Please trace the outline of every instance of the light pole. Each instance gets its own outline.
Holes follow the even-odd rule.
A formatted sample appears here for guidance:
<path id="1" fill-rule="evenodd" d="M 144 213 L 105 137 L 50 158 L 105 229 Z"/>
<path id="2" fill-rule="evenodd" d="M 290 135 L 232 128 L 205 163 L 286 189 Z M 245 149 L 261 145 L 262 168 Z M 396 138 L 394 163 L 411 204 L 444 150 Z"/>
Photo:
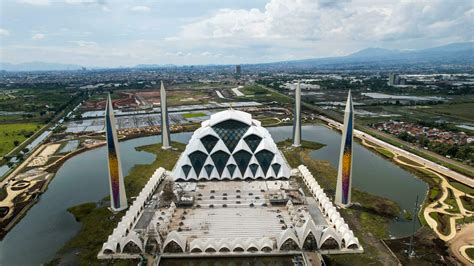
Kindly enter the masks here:
<path id="1" fill-rule="evenodd" d="M 413 221 L 412 234 L 410 238 L 410 241 L 408 255 L 409 257 L 413 257 L 415 255 L 414 253 L 414 249 L 413 245 L 415 230 L 416 222 L 418 218 L 418 196 L 417 194 L 416 201 L 414 209 Z"/>

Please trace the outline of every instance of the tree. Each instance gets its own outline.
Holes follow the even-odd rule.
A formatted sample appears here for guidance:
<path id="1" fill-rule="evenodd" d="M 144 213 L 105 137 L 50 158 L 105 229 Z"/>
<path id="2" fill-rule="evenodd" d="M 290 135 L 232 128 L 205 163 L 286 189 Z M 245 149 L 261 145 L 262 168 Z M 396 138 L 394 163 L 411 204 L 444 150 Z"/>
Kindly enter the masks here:
<path id="1" fill-rule="evenodd" d="M 16 148 L 20 143 L 18 140 L 15 140 L 13 143 Z"/>

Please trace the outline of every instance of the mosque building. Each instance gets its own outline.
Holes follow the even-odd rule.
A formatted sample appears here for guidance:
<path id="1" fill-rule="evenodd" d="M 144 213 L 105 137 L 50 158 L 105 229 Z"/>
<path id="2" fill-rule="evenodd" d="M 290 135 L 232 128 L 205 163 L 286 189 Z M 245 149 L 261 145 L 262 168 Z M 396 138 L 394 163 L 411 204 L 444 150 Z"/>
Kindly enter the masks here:
<path id="1" fill-rule="evenodd" d="M 315 251 L 321 254 L 356 253 L 364 252 L 358 239 L 341 216 L 332 201 L 320 186 L 306 166 L 302 165 L 292 169 L 267 130 L 247 112 L 229 109 L 214 114 L 195 131 L 173 169 L 160 168 L 156 170 L 102 247 L 98 255 L 98 259 L 133 259 L 145 255 L 167 257 L 236 256 L 284 254 L 293 254 L 307 250 Z M 169 147 L 170 138 L 165 135 Z M 294 129 L 301 129 L 299 124 Z M 298 137 L 296 144 L 300 145 Z"/>

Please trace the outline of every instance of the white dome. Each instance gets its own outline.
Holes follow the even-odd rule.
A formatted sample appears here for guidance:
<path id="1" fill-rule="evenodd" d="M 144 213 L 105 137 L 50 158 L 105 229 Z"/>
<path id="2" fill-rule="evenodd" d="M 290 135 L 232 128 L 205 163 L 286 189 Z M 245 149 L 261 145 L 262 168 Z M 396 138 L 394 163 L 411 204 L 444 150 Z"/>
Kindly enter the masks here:
<path id="1" fill-rule="evenodd" d="M 226 179 L 289 178 L 291 174 L 290 168 L 268 131 L 262 127 L 260 122 L 253 119 L 249 113 L 235 110 L 227 110 L 212 115 L 209 120 L 202 122 L 201 127 L 195 131 L 189 142 L 174 168 L 172 174 L 174 180 L 196 180 L 203 179 L 208 180 L 215 179 L 219 180 Z"/>

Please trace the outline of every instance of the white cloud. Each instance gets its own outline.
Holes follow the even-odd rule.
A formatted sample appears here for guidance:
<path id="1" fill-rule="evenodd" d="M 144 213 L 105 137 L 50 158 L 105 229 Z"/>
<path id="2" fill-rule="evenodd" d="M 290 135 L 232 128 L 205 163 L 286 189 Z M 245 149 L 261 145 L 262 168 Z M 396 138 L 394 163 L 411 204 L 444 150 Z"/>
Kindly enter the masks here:
<path id="1" fill-rule="evenodd" d="M 11 33 L 7 30 L 2 28 L 0 28 L 0 36 L 9 36 L 10 34 Z"/>
<path id="2" fill-rule="evenodd" d="M 42 6 L 46 6 L 55 3 L 78 4 L 104 4 L 105 2 L 105 0 L 65 0 L 61 1 L 43 0 L 16 0 L 20 3 L 23 3 L 33 5 Z"/>
<path id="3" fill-rule="evenodd" d="M 437 0 L 401 1 L 393 0 L 371 3 L 361 0 L 333 2 L 326 0 L 271 0 L 263 10 L 253 9 L 222 9 L 211 16 L 183 26 L 181 32 L 174 37 L 180 39 L 203 39 L 233 37 L 259 39 L 268 38 L 289 40 L 293 39 L 303 41 L 332 40 L 361 41 L 382 41 L 395 39 L 399 40 L 426 37 L 437 37 L 447 35 L 469 35 L 468 25 L 472 25 L 472 13 L 469 1 L 457 1 L 455 6 L 449 1 Z"/>
<path id="4" fill-rule="evenodd" d="M 41 40 L 45 38 L 46 36 L 45 34 L 39 33 L 35 33 L 34 35 L 33 33 L 32 40 Z"/>
<path id="5" fill-rule="evenodd" d="M 73 43 L 80 47 L 93 48 L 97 48 L 98 46 L 99 45 L 95 42 L 91 41 L 78 40 L 80 41 L 71 41 L 71 43 Z"/>
<path id="6" fill-rule="evenodd" d="M 190 1 L 183 7 L 181 1 L 91 0 L 13 0 L 13 4 L 7 1 L 3 15 L 5 23 L 0 26 L 0 38 L 4 39 L 2 51 L 5 60 L 16 62 L 23 60 L 48 60 L 53 57 L 57 61 L 69 62 L 74 60 L 86 65 L 122 65 L 160 62 L 180 64 L 220 63 L 248 63 L 344 55 L 368 47 L 382 47 L 392 49 L 418 49 L 473 39 L 474 8 L 470 0 L 267 0 L 266 5 L 258 1 L 208 0 L 197 3 Z M 25 32 L 31 39 L 24 41 Z M 20 43 L 24 46 L 13 46 Z"/>
<path id="7" fill-rule="evenodd" d="M 51 4 L 51 0 L 18 0 L 19 3 L 23 3 L 33 5 L 38 5 L 42 6 L 49 5 Z"/>
<path id="8" fill-rule="evenodd" d="M 69 4 L 91 4 L 100 3 L 103 1 L 95 0 L 66 0 L 65 2 Z"/>
<path id="9" fill-rule="evenodd" d="M 146 6 L 135 6 L 131 8 L 132 11 L 141 12 L 150 12 L 151 10 L 152 9 Z"/>

